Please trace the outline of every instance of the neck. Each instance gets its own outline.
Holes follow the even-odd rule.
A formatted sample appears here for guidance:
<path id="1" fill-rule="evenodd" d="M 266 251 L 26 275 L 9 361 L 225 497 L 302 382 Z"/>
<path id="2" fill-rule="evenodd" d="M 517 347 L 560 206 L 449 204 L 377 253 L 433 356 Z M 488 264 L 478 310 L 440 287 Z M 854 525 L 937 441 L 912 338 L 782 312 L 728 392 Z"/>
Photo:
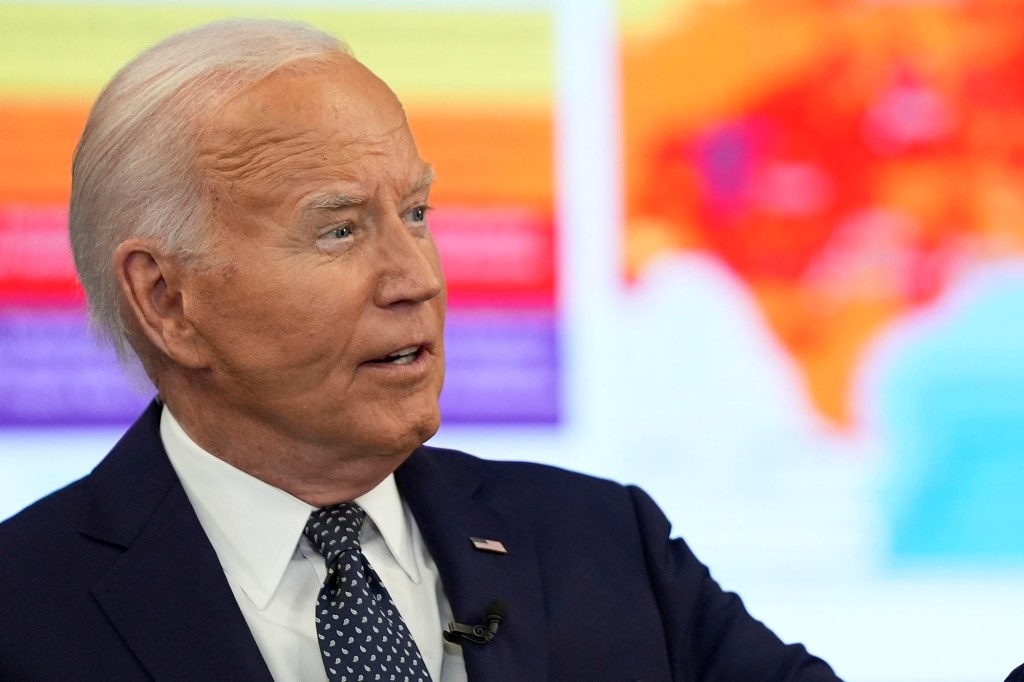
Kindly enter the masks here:
<path id="1" fill-rule="evenodd" d="M 253 416 L 227 408 L 217 401 L 198 401 L 193 394 L 161 390 L 161 396 L 166 406 L 187 435 L 201 448 L 238 469 L 288 493 L 312 506 L 321 507 L 353 500 L 371 490 L 397 469 L 414 448 L 387 453 L 378 452 L 370 454 L 355 452 L 342 446 L 303 441 Z"/>

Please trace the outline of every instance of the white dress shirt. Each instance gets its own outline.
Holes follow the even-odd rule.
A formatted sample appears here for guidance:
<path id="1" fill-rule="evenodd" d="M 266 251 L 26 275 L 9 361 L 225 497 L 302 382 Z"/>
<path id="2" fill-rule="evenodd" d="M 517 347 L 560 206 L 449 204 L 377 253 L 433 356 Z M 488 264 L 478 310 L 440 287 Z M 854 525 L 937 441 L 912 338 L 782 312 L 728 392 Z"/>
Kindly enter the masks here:
<path id="1" fill-rule="evenodd" d="M 159 430 L 165 449 L 203 528 L 212 543 L 242 613 L 276 682 L 326 681 L 314 619 L 314 607 L 327 572 L 324 559 L 302 533 L 313 506 L 230 465 L 196 445 L 164 405 Z M 411 633 L 435 682 L 465 682 L 466 676 L 461 647 L 444 641 L 441 632 L 452 617 L 436 567 L 426 548 L 413 517 L 400 496 L 392 474 L 372 490 L 355 500 L 367 513 L 360 535 L 362 550 L 388 590 Z"/>

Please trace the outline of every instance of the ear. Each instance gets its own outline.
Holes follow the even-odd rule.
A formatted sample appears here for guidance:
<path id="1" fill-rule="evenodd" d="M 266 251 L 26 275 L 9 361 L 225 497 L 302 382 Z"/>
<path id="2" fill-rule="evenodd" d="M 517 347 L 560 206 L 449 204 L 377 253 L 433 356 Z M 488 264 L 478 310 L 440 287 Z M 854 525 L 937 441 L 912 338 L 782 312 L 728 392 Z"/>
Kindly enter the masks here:
<path id="1" fill-rule="evenodd" d="M 176 364 L 191 368 L 198 368 L 204 365 L 200 348 L 199 337 L 188 316 L 188 293 L 185 289 L 186 274 L 178 261 L 166 255 L 154 240 L 133 238 L 120 243 L 114 254 L 114 268 L 122 294 L 140 330 L 154 347 Z"/>

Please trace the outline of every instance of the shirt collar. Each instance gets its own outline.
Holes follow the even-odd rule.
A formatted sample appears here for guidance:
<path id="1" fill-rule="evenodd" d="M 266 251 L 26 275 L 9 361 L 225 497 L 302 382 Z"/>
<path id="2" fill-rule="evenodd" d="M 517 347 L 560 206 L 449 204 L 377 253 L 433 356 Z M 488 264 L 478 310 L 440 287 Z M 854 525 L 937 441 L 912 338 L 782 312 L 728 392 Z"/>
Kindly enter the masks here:
<path id="1" fill-rule="evenodd" d="M 377 486 L 355 500 L 363 509 L 372 524 L 365 524 L 361 536 L 364 547 L 370 539 L 369 535 L 375 530 L 383 539 L 386 546 L 399 565 L 413 583 L 420 584 L 420 575 L 415 558 L 415 549 L 412 530 L 414 522 L 411 512 L 401 499 L 393 474 L 392 473 Z"/>
<path id="2" fill-rule="evenodd" d="M 210 540 L 226 573 L 233 578 L 257 608 L 265 608 L 279 585 L 301 539 L 309 515 L 315 508 L 290 494 L 236 468 L 203 449 L 190 438 L 165 405 L 161 415 L 160 433 L 165 449 L 203 528 Z M 368 535 L 379 533 L 391 554 L 413 582 L 420 582 L 411 530 L 412 518 L 400 496 L 392 473 L 372 490 L 355 500 L 365 511 L 372 523 L 365 525 L 361 535 L 365 545 Z"/>

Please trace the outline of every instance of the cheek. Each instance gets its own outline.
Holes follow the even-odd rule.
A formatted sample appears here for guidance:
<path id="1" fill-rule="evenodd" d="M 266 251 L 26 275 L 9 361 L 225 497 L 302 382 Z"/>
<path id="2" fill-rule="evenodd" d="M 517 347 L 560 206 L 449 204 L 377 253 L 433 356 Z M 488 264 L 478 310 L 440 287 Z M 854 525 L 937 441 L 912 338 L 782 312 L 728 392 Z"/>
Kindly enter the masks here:
<path id="1" fill-rule="evenodd" d="M 235 270 L 230 276 L 218 279 L 210 278 L 197 293 L 196 327 L 217 355 L 241 365 L 285 365 L 287 355 L 305 353 L 314 339 L 322 337 L 323 313 L 329 307 L 316 288 L 300 278 L 285 276 L 267 267 L 244 272 Z"/>

